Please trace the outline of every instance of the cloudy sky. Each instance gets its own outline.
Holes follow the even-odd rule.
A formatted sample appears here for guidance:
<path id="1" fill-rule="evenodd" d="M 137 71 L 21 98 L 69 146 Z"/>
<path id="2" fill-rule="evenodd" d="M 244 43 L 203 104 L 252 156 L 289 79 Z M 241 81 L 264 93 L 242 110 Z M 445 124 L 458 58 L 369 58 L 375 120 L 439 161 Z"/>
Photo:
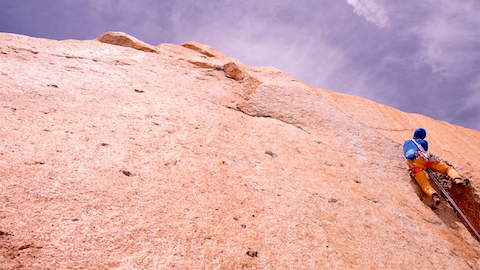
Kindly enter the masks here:
<path id="1" fill-rule="evenodd" d="M 480 0 L 233 0 L 0 0 L 0 31 L 53 39 L 92 39 L 108 31 L 123 31 L 153 45 L 164 43 L 182 44 L 188 41 L 195 41 L 212 46 L 221 52 L 246 64 L 256 66 L 274 66 L 302 81 L 320 88 L 363 97 L 404 111 L 418 113 L 440 120 L 470 128 L 480 130 L 480 15 Z"/>

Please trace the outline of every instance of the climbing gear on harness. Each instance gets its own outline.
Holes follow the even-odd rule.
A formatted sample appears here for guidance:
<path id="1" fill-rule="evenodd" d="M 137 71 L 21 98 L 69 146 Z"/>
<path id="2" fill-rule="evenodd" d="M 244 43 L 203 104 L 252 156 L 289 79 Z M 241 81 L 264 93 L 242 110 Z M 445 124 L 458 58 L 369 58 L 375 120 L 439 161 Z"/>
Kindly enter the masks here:
<path id="1" fill-rule="evenodd" d="M 433 203 L 432 208 L 433 209 L 435 210 L 438 209 L 438 206 L 441 202 L 439 195 L 437 193 L 433 193 L 432 196 Z"/>
<path id="2" fill-rule="evenodd" d="M 418 156 L 422 157 L 428 162 L 430 162 L 430 156 L 425 150 L 419 143 L 417 143 L 415 139 L 410 140 L 413 141 L 416 146 L 418 147 L 419 151 L 416 152 L 416 156 Z"/>
<path id="3" fill-rule="evenodd" d="M 436 162 L 440 160 L 438 157 L 432 154 L 429 154 L 429 161 L 433 163 L 434 162 Z"/>
<path id="4" fill-rule="evenodd" d="M 455 178 L 453 181 L 456 185 L 465 187 L 466 186 L 469 184 L 470 180 L 465 178 L 464 179 L 460 178 Z"/>

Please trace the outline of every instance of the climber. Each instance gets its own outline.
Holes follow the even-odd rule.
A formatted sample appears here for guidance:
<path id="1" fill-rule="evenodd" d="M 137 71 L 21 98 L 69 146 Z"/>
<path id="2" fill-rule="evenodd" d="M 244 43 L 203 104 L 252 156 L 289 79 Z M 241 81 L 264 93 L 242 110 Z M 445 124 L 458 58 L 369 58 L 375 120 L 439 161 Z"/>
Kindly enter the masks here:
<path id="1" fill-rule="evenodd" d="M 406 162 L 413 174 L 414 178 L 425 194 L 431 197 L 434 203 L 432 208 L 436 210 L 440 203 L 440 199 L 435 189 L 429 183 L 425 169 L 428 168 L 432 169 L 450 177 L 453 181 L 453 183 L 459 186 L 467 186 L 469 183 L 469 179 L 462 178 L 453 167 L 446 164 L 433 155 L 428 153 L 428 143 L 425 139 L 426 135 L 425 129 L 420 128 L 414 131 L 413 139 L 405 141 L 403 148 Z"/>

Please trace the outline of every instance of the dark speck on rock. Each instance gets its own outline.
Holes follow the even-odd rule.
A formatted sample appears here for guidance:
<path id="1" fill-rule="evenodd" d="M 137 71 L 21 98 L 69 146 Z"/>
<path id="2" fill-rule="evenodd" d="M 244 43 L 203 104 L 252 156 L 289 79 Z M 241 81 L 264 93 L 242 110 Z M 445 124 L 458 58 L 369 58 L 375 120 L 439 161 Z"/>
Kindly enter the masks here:
<path id="1" fill-rule="evenodd" d="M 137 175 L 129 171 L 124 170 L 120 170 L 120 172 L 121 172 L 125 175 L 129 177 L 133 177 Z"/>
<path id="2" fill-rule="evenodd" d="M 267 150 L 266 149 L 265 154 L 267 154 L 273 157 L 274 158 L 278 157 L 279 156 L 275 153 L 269 150 Z"/>
<path id="3" fill-rule="evenodd" d="M 246 252 L 247 255 L 251 257 L 258 257 L 258 253 L 259 252 L 250 250 Z"/>

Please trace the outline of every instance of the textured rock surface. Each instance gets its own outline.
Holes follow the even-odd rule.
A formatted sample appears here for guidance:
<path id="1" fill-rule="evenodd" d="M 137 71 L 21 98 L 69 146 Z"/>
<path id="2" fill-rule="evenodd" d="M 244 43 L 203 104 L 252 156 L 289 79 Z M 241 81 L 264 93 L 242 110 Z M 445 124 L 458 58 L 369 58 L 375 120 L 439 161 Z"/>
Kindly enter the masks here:
<path id="1" fill-rule="evenodd" d="M 108 32 L 96 38 L 95 40 L 105 43 L 115 45 L 133 48 L 139 50 L 147 52 L 157 52 L 156 48 L 125 33 L 121 32 Z"/>
<path id="2" fill-rule="evenodd" d="M 360 269 L 479 269 L 480 246 L 444 201 L 436 213 L 429 208 L 430 200 L 424 196 L 405 170 L 400 146 L 418 126 L 426 128 L 432 151 L 453 163 L 464 176 L 480 180 L 480 132 L 404 112 L 363 99 L 311 87 L 272 67 L 249 67 L 207 46 L 192 42 L 183 45 L 161 44 L 147 52 L 131 46 L 115 46 L 96 41 L 55 41 L 0 33 L 0 238 L 0 269 Z M 452 190 L 478 218 L 478 181 L 465 191 Z M 242 78 L 232 78 L 225 66 L 232 62 L 243 74 Z"/>

